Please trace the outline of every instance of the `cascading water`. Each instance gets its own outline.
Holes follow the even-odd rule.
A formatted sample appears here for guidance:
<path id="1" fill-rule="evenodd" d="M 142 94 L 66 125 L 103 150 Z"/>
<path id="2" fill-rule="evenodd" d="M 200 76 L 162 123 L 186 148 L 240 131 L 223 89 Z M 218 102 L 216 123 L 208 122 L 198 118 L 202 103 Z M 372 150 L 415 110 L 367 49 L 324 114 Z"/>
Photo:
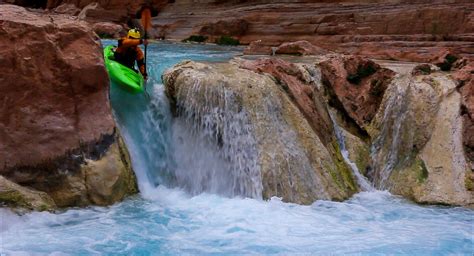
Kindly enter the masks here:
<path id="1" fill-rule="evenodd" d="M 250 131 L 239 134 L 244 137 L 242 144 L 234 144 L 227 136 L 233 137 L 236 130 L 246 130 L 244 113 L 234 118 L 223 112 L 232 110 L 208 109 L 209 121 L 201 120 L 197 127 L 186 114 L 177 119 L 171 116 L 159 77 L 163 70 L 186 58 L 197 60 L 225 60 L 237 53 L 234 49 L 216 47 L 167 44 L 148 45 L 149 74 L 153 79 L 148 85 L 149 99 L 142 95 L 131 96 L 112 88 L 111 99 L 117 122 L 129 148 L 140 189 L 140 194 L 110 207 L 91 207 L 83 209 L 72 209 L 57 213 L 37 212 L 19 216 L 6 209 L 0 209 L 0 255 L 250 255 L 275 254 L 279 255 L 348 254 L 402 254 L 411 255 L 430 254 L 443 255 L 447 254 L 472 255 L 474 240 L 474 215 L 471 209 L 416 205 L 381 191 L 359 193 L 346 202 L 318 201 L 308 206 L 285 203 L 276 197 L 266 201 L 253 198 L 229 197 L 234 195 L 255 196 L 250 191 L 240 187 L 222 191 L 211 182 L 202 187 L 192 185 L 193 177 L 204 176 L 206 166 L 218 172 L 220 166 L 232 171 L 241 158 L 229 159 L 226 155 L 241 147 L 251 146 Z M 234 125 L 216 133 L 216 122 L 222 117 Z M 225 184 L 234 184 L 235 176 L 227 176 L 221 173 L 216 176 L 228 179 Z M 225 99 L 231 99 L 232 95 L 223 95 Z M 210 192 L 197 194 L 199 190 Z M 219 151 L 230 150 L 226 154 Z M 216 194 L 222 192 L 226 197 Z"/>
<path id="2" fill-rule="evenodd" d="M 246 113 L 235 106 L 236 96 L 222 86 L 217 86 L 205 89 L 203 98 L 198 96 L 202 93 L 200 82 L 195 82 L 194 86 L 187 90 L 182 89 L 177 93 L 179 105 L 177 106 L 180 117 L 176 119 L 173 126 L 174 134 L 174 142 L 178 167 L 175 172 L 179 184 L 183 184 L 185 188 L 193 194 L 208 192 L 229 196 L 243 196 L 255 198 L 261 198 L 262 192 L 260 173 L 257 162 L 256 142 L 252 135 L 252 129 Z M 210 103 L 215 101 L 216 107 Z"/>
<path id="3" fill-rule="evenodd" d="M 149 99 L 143 95 L 131 95 L 120 90 L 111 90 L 111 101 L 114 112 L 131 153 L 135 171 L 139 180 L 141 191 L 147 191 L 160 184 L 172 187 L 180 187 L 194 195 L 204 192 L 208 192 L 231 197 L 238 196 L 261 198 L 261 184 L 260 175 L 255 157 L 255 144 L 244 112 L 229 108 L 234 104 L 226 104 L 235 98 L 231 93 L 223 89 L 219 91 L 210 91 L 205 94 L 206 98 L 222 99 L 217 109 L 195 103 L 199 85 L 195 83 L 194 90 L 179 93 L 180 101 L 186 103 L 178 107 L 180 117 L 172 119 L 169 107 L 169 103 L 165 95 L 163 86 L 157 83 L 156 78 L 165 70 L 163 65 L 157 71 L 154 66 L 149 65 L 149 71 L 151 79 L 148 83 L 155 85 L 148 89 Z M 229 57 L 236 53 L 231 51 L 220 56 L 214 56 L 214 60 Z M 160 62 L 169 56 L 152 56 L 154 61 Z M 210 58 L 201 54 L 200 59 Z M 196 119 L 202 115 L 203 119 Z"/>
<path id="4" fill-rule="evenodd" d="M 351 168 L 353 173 L 356 178 L 359 185 L 362 191 L 373 191 L 375 190 L 371 183 L 361 174 L 357 166 L 349 157 L 349 153 L 346 147 L 345 137 L 342 129 L 338 124 L 335 119 L 334 114 L 331 110 L 329 113 L 335 132 L 341 152 L 342 155 L 345 161 Z"/>
<path id="5" fill-rule="evenodd" d="M 378 189 L 388 189 L 388 180 L 392 171 L 397 163 L 401 161 L 404 156 L 403 152 L 410 152 L 410 149 L 404 150 L 404 146 L 401 142 L 401 136 L 404 123 L 409 114 L 407 110 L 407 93 L 410 87 L 410 81 L 408 76 L 405 75 L 400 77 L 395 78 L 388 90 L 395 90 L 395 93 L 389 93 L 389 97 L 383 110 L 384 115 L 381 122 L 382 126 L 379 134 L 375 139 L 372 145 L 371 151 L 371 155 L 374 165 L 372 176 L 373 176 L 373 182 Z M 406 142 L 411 141 L 409 138 L 405 138 Z"/>

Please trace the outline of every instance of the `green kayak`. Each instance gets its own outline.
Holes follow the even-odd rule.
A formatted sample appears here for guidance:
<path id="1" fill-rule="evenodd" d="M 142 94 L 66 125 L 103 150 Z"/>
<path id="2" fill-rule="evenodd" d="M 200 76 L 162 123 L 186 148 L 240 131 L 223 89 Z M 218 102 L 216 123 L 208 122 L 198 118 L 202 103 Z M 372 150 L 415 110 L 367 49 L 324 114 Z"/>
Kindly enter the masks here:
<path id="1" fill-rule="evenodd" d="M 133 94 L 142 93 L 144 90 L 144 80 L 142 75 L 131 69 L 115 61 L 114 60 L 114 46 L 107 46 L 104 50 L 104 55 L 105 65 L 111 79 L 123 89 Z"/>

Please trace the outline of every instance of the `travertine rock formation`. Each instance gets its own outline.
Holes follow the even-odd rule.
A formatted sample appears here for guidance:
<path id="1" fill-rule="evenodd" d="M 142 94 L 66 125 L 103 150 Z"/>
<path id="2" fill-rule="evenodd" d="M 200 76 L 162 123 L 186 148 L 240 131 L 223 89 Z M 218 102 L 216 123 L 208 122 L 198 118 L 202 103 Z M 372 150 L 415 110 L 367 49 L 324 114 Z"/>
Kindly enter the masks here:
<path id="1" fill-rule="evenodd" d="M 344 163 L 324 104 L 319 97 L 308 96 L 304 90 L 312 91 L 311 86 L 303 81 L 297 74 L 302 74 L 292 64 L 281 61 L 260 60 L 253 63 L 246 62 L 234 64 L 204 64 L 192 62 L 184 62 L 167 71 L 163 76 L 167 92 L 179 118 L 188 118 L 197 128 L 206 127 L 214 130 L 210 134 L 211 141 L 226 151 L 235 152 L 225 158 L 238 167 L 233 170 L 249 176 L 241 181 L 240 187 L 254 178 L 251 174 L 255 172 L 262 187 L 261 194 L 265 200 L 275 196 L 282 197 L 284 201 L 309 204 L 318 199 L 342 200 L 351 196 L 358 188 L 349 167 Z M 289 67 L 288 73 L 277 71 L 282 67 Z M 256 70 L 257 74 L 247 69 Z"/>

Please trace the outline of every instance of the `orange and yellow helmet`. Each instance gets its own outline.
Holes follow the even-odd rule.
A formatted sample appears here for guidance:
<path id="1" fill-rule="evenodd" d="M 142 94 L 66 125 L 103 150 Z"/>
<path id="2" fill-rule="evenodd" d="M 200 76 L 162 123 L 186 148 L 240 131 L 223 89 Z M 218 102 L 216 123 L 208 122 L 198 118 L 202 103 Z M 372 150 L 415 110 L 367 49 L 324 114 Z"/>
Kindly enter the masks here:
<path id="1" fill-rule="evenodd" d="M 127 34 L 127 37 L 136 39 L 140 39 L 141 37 L 140 31 L 139 30 L 134 28 L 135 29 L 130 29 Z"/>

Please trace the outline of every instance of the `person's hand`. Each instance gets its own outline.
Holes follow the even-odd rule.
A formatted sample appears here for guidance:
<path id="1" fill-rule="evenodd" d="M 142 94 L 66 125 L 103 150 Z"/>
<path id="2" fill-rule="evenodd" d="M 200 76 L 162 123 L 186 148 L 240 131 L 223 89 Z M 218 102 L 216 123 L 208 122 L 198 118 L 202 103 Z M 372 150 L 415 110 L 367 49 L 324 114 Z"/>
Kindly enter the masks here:
<path id="1" fill-rule="evenodd" d="M 146 39 L 144 39 L 143 42 L 144 45 L 148 45 L 148 40 Z"/>

